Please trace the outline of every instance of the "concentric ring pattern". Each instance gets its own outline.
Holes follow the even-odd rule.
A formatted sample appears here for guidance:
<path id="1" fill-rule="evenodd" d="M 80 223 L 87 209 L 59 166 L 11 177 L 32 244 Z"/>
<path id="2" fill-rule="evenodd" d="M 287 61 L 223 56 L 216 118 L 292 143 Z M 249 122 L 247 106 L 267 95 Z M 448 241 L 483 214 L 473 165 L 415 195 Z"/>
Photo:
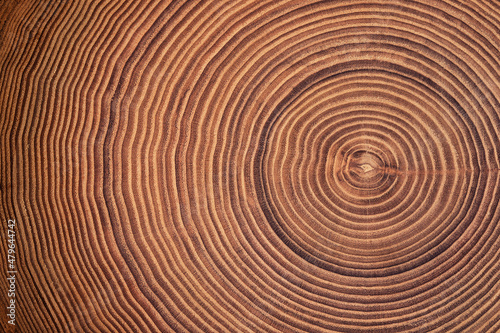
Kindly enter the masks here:
<path id="1" fill-rule="evenodd" d="M 0 5 L 0 115 L 2 222 L 14 217 L 18 222 L 18 287 L 17 331 L 24 332 L 496 332 L 500 329 L 500 6 L 496 1 L 477 0 L 227 1 L 8 1 Z M 3 278 L 1 294 L 6 296 L 8 288 Z M 2 331 L 13 329 L 2 319 Z M 2 247 L 2 260 L 7 257 L 6 242 Z"/>

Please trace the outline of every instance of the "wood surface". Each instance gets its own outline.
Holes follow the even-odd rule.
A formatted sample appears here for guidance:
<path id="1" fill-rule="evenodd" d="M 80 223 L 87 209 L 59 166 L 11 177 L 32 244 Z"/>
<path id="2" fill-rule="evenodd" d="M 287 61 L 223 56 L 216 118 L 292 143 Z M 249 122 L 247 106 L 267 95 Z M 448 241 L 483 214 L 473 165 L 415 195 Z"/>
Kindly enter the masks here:
<path id="1" fill-rule="evenodd" d="M 134 1 L 106 0 L 87 1 L 5 0 L 0 2 L 0 264 L 0 332 L 500 332 L 500 2 L 496 0 L 373 0 L 327 1 L 281 0 Z M 16 219 L 16 326 L 8 324 L 8 219 Z"/>

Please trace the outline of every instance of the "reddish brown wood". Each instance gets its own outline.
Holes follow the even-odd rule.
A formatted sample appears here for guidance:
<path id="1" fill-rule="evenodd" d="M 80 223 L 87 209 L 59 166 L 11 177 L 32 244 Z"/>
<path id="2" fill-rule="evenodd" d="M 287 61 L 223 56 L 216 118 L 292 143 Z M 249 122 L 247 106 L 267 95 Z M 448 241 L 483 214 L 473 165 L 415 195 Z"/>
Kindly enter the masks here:
<path id="1" fill-rule="evenodd" d="M 0 332 L 39 332 L 500 332 L 500 7 L 498 1 L 475 0 L 353 1 L 256 0 L 166 1 L 5 1 L 0 4 L 0 243 Z M 16 219 L 16 326 L 9 325 L 8 221 Z"/>

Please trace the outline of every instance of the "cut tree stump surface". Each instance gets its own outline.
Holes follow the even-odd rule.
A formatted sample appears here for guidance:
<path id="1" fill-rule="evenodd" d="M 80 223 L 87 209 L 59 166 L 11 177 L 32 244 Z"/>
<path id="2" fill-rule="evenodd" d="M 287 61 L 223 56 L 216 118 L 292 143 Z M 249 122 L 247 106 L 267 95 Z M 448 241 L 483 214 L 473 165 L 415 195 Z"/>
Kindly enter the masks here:
<path id="1" fill-rule="evenodd" d="M 0 240 L 0 332 L 500 332 L 500 4 L 497 0 L 335 1 L 274 0 L 140 1 L 4 1 L 0 3 Z M 15 322 L 9 315 L 13 299 Z"/>

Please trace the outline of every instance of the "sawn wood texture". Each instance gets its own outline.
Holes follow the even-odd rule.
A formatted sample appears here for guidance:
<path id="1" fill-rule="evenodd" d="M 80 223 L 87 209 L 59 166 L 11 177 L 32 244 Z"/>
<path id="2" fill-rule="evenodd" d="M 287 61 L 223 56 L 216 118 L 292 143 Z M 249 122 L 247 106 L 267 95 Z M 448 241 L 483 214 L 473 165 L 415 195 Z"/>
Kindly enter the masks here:
<path id="1" fill-rule="evenodd" d="M 327 1 L 285 0 L 128 1 L 108 0 L 84 1 L 3 0 L 0 4 L 0 304 L 0 331 L 15 332 L 500 332 L 500 3 L 496 0 L 373 0 Z M 16 326 L 8 324 L 7 220 L 16 219 Z"/>

